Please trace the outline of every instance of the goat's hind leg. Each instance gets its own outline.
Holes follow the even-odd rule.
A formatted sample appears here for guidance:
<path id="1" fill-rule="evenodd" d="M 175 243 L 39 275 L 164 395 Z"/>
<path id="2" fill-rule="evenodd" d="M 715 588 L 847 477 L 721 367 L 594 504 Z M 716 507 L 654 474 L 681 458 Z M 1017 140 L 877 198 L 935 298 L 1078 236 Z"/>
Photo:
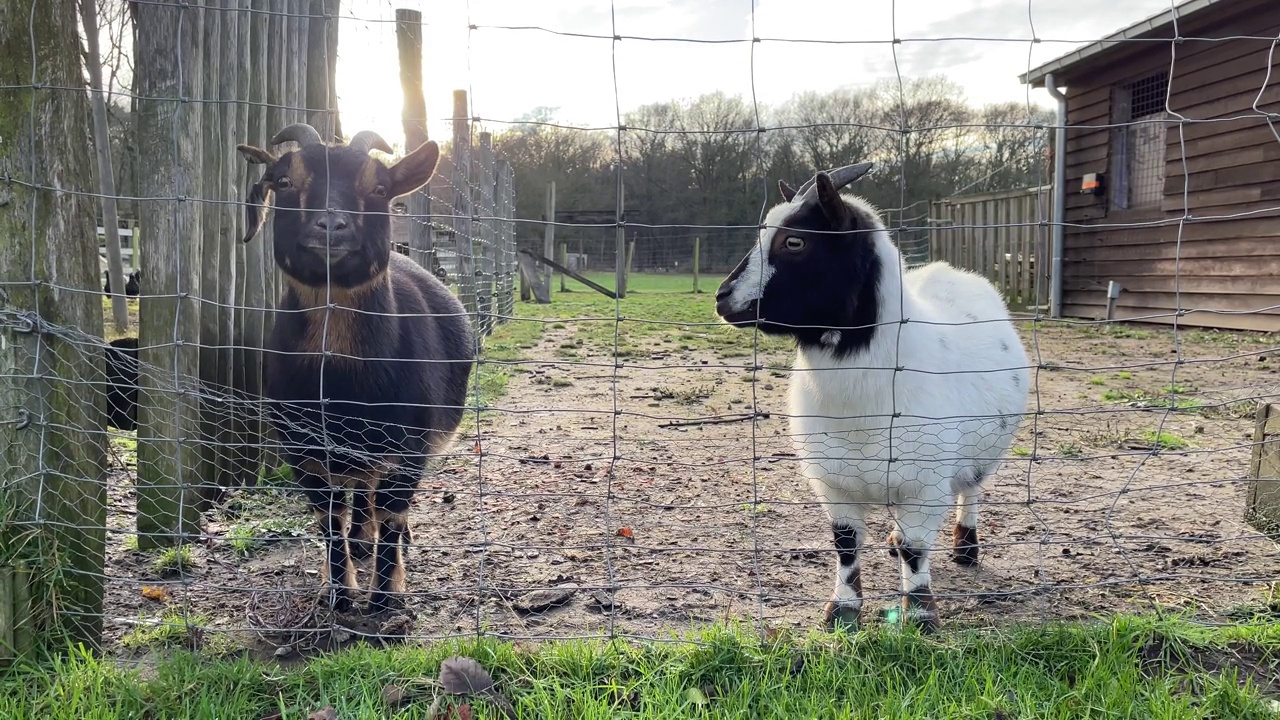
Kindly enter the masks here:
<path id="1" fill-rule="evenodd" d="M 957 489 L 956 518 L 953 533 L 952 561 L 963 566 L 974 566 L 979 562 L 978 513 L 978 504 L 981 493 L 981 486 L 975 482 Z"/>
<path id="2" fill-rule="evenodd" d="M 356 572 L 347 548 L 346 527 L 348 507 L 345 501 L 345 487 L 332 487 L 324 476 L 300 470 L 298 482 L 304 492 L 319 523 L 325 541 L 327 553 L 327 578 L 329 586 L 329 601 L 334 610 L 341 613 L 349 612 L 353 606 L 356 590 Z"/>

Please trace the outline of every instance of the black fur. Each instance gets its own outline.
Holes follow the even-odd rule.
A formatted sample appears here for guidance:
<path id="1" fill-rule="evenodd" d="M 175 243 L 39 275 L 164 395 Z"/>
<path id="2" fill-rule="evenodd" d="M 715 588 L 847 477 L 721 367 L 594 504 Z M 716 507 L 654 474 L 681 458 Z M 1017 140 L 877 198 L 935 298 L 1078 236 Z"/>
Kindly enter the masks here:
<path id="1" fill-rule="evenodd" d="M 137 297 L 140 293 L 140 283 L 141 269 L 129 273 L 125 276 L 126 280 L 125 291 L 126 296 Z M 104 273 L 105 280 L 103 290 L 106 295 L 111 293 L 109 270 Z"/>
<path id="2" fill-rule="evenodd" d="M 108 425 L 124 431 L 137 430 L 138 385 L 139 377 L 138 352 L 138 338 L 120 338 L 110 342 L 105 350 L 105 362 L 104 371 L 106 383 L 107 419 Z"/>
<path id="3" fill-rule="evenodd" d="M 437 278 L 402 255 L 391 252 L 390 200 L 420 187 L 429 179 L 439 153 L 431 142 L 390 168 L 374 160 L 376 185 L 382 192 L 357 196 L 357 177 L 369 177 L 367 153 L 346 147 L 308 146 L 278 158 L 255 148 L 239 148 L 251 162 L 268 165 L 262 179 L 251 189 L 247 202 L 248 240 L 260 229 L 266 207 L 275 196 L 274 243 L 276 261 L 290 280 L 281 296 L 264 360 L 264 390 L 271 403 L 271 421 L 289 465 L 318 515 L 328 540 L 328 565 L 338 610 L 349 609 L 354 591 L 347 537 L 375 543 L 375 586 L 369 602 L 374 611 L 388 607 L 396 573 L 403 573 L 402 543 L 407 540 L 406 512 L 430 456 L 446 450 L 461 421 L 475 352 L 473 332 L 462 305 Z M 371 469 L 386 456 L 394 456 L 391 471 L 368 488 L 356 481 L 353 502 L 338 482 Z M 330 261 L 325 248 L 341 247 L 346 254 Z M 326 469 L 335 484 L 315 471 Z M 291 172 L 302 176 L 279 180 Z"/>
<path id="4" fill-rule="evenodd" d="M 820 199 L 809 200 L 779 225 L 775 240 L 794 235 L 805 241 L 804 249 L 797 252 L 771 248 L 768 260 L 776 268 L 759 301 L 742 311 L 731 314 L 725 304 L 734 282 L 747 266 L 749 253 L 720 285 L 717 294 L 717 312 L 726 322 L 739 327 L 757 326 L 764 334 L 793 336 L 801 347 L 822 347 L 841 358 L 868 347 L 877 331 L 875 324 L 878 313 L 877 292 L 883 268 L 873 246 L 870 231 L 876 227 L 873 220 L 836 198 L 843 210 L 834 211 Z M 822 345 L 822 337 L 830 328 L 840 332 L 840 340 L 833 346 Z M 750 253 L 759 252 L 754 246 Z"/>

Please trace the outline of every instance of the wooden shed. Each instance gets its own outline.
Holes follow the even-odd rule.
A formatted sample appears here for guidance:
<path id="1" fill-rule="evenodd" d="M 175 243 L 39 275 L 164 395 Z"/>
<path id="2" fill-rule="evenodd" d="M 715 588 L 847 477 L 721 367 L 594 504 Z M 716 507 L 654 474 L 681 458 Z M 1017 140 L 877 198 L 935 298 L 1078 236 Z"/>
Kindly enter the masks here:
<path id="1" fill-rule="evenodd" d="M 1044 88 L 1047 75 L 1064 92 L 1067 118 L 1061 313 L 1067 317 L 1104 319 L 1110 281 L 1121 286 L 1114 318 L 1170 323 L 1181 309 L 1180 326 L 1280 331 L 1280 115 L 1280 49 L 1272 46 L 1280 30 L 1280 0 L 1190 0 L 1022 75 L 1022 83 Z"/>

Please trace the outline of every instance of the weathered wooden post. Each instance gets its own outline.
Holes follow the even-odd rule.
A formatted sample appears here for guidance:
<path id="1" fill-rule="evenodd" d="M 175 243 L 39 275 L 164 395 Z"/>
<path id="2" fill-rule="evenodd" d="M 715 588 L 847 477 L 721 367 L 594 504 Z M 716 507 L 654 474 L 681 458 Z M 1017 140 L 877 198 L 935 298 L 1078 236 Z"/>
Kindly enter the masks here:
<path id="1" fill-rule="evenodd" d="M 452 184 L 456 192 L 453 226 L 457 252 L 459 298 L 468 312 L 474 316 L 478 312 L 477 303 L 473 235 L 473 212 L 471 182 L 471 154 L 470 119 L 468 109 L 467 90 L 454 90 L 453 99 L 453 134 L 452 153 L 454 179 Z"/>
<path id="2" fill-rule="evenodd" d="M 34 630 L 45 636 L 64 631 L 71 641 L 97 647 L 102 629 L 106 501 L 102 353 L 94 344 L 74 341 L 71 332 L 100 337 L 104 331 L 95 216 L 87 194 L 95 191 L 84 122 L 89 116 L 88 95 L 80 63 L 80 41 L 74 21 L 78 9 L 74 0 L 46 0 L 35 13 L 26 0 L 0 0 L 0 80 L 8 112 L 0 112 L 0 170 L 0 200 L 0 444 L 4 467 L 4 489 L 0 491 L 0 546 L 8 550 L 0 565 L 8 619 L 2 632 L 21 654 L 32 648 Z M 34 77 L 45 87 L 31 87 Z"/>
<path id="3" fill-rule="evenodd" d="M 486 337 L 493 329 L 492 315 L 494 306 L 494 281 L 496 277 L 497 243 L 494 220 L 495 179 L 492 146 L 492 135 L 488 132 L 479 132 L 478 137 L 478 151 L 473 176 L 479 188 L 479 206 L 477 214 L 483 217 L 477 227 L 480 244 L 479 270 L 477 274 L 477 300 L 481 334 Z"/>
<path id="4" fill-rule="evenodd" d="M 555 238 L 556 194 L 556 184 L 554 180 L 547 184 L 544 206 L 544 222 L 543 257 L 554 258 Z M 551 299 L 553 270 L 546 268 L 544 297 Z"/>
<path id="5" fill-rule="evenodd" d="M 508 160 L 500 160 L 497 167 L 498 180 L 497 187 L 499 201 L 500 215 L 503 219 L 500 228 L 500 275 L 497 284 L 499 322 L 506 322 L 514 313 L 514 285 L 513 278 L 515 270 L 516 237 L 514 221 L 514 174 L 512 166 Z"/>
<path id="6" fill-rule="evenodd" d="M 693 279 L 693 292 L 696 294 L 701 293 L 699 286 L 700 262 L 700 236 L 695 236 L 694 241 L 692 265 Z"/>
<path id="7" fill-rule="evenodd" d="M 397 43 L 403 100 L 402 121 L 406 141 L 405 152 L 411 152 L 428 140 L 427 119 L 422 73 L 423 38 L 421 13 L 417 10 L 400 8 L 395 10 Z M 421 190 L 410 195 L 406 200 L 410 255 L 418 264 L 433 271 L 434 251 L 430 213 L 433 181 Z"/>
<path id="8" fill-rule="evenodd" d="M 203 10 L 174 0 L 163 0 L 137 6 L 137 67 L 140 98 L 138 104 L 139 186 L 168 201 L 141 203 L 140 224 L 154 241 L 150 243 L 140 265 L 150 294 L 140 306 L 139 364 L 160 370 L 139 373 L 137 523 L 139 547 L 145 549 L 176 542 L 197 531 L 197 494 L 191 491 L 198 459 L 200 430 L 197 396 L 192 383 L 199 375 L 200 308 L 198 302 L 202 229 L 200 205 L 190 199 L 202 196 L 201 164 L 203 141 L 200 107 L 186 101 L 203 97 Z"/>
<path id="9" fill-rule="evenodd" d="M 1250 472 L 1248 482 L 1245 520 L 1261 532 L 1280 537 L 1280 403 L 1260 403 L 1257 409 Z"/>
<path id="10" fill-rule="evenodd" d="M 617 168 L 616 216 L 617 224 L 615 235 L 615 291 L 619 300 L 626 297 L 627 260 L 625 231 L 624 172 L 623 164 L 619 162 Z"/>

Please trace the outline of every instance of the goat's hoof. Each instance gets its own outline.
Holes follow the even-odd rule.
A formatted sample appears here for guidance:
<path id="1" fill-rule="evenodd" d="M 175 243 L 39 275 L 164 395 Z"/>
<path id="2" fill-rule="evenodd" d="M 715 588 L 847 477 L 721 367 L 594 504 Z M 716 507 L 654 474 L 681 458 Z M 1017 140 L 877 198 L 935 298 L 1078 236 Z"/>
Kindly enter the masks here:
<path id="1" fill-rule="evenodd" d="M 931 634 L 939 628 L 939 620 L 936 603 L 930 590 L 927 586 L 909 594 L 901 601 L 902 619 L 904 624 L 909 623 L 914 626 L 923 634 Z"/>
<path id="2" fill-rule="evenodd" d="M 329 588 L 328 597 L 331 608 L 337 613 L 342 614 L 346 614 L 351 612 L 354 606 L 353 592 L 350 588 L 340 587 Z"/>
<path id="3" fill-rule="evenodd" d="M 979 550 L 977 528 L 967 527 L 957 523 L 954 528 L 954 542 L 951 557 L 952 561 L 960 565 L 971 567 L 979 563 Z"/>
<path id="4" fill-rule="evenodd" d="M 896 529 L 887 536 L 886 543 L 888 546 L 888 552 L 891 557 L 898 558 L 899 554 L 898 548 L 902 545 L 902 538 L 900 534 Z"/>
<path id="5" fill-rule="evenodd" d="M 368 609 L 369 614 L 378 614 L 390 611 L 402 609 L 406 606 L 405 598 L 398 593 L 375 591 L 371 593 Z"/>
<path id="6" fill-rule="evenodd" d="M 858 630 L 860 623 L 860 609 L 840 604 L 835 601 L 828 601 L 824 607 L 823 618 L 823 625 L 826 630 L 831 631 L 844 630 L 851 632 Z"/>

